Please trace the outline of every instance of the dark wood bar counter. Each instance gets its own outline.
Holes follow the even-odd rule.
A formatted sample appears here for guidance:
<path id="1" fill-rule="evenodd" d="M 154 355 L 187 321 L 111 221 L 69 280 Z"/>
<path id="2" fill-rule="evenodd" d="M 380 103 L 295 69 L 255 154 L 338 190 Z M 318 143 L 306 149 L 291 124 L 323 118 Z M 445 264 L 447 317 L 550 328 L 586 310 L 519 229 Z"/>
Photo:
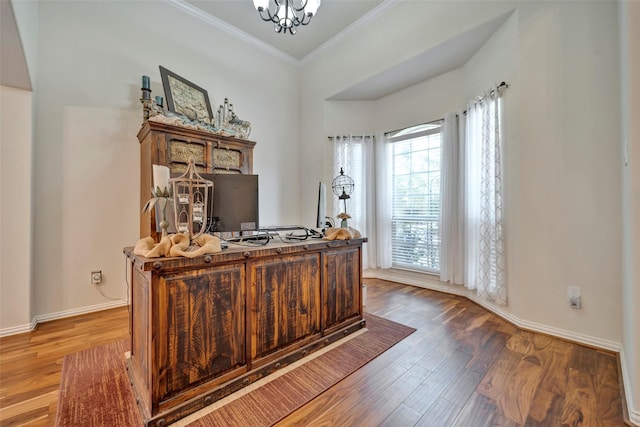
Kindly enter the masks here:
<path id="1" fill-rule="evenodd" d="M 167 425 L 214 402 L 299 359 L 365 326 L 362 305 L 362 245 L 367 239 L 339 241 L 309 239 L 293 243 L 271 242 L 264 246 L 243 246 L 232 244 L 221 252 L 194 258 L 146 258 L 133 255 L 133 248 L 125 248 L 124 252 L 131 264 L 131 353 L 127 362 L 130 379 L 145 423 L 151 427 Z"/>

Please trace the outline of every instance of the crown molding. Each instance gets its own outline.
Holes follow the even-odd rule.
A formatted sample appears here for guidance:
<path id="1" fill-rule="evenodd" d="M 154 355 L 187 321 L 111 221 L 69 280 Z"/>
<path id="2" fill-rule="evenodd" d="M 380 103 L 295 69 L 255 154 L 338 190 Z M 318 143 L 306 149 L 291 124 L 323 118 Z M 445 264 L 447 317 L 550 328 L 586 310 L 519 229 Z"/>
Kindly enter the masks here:
<path id="1" fill-rule="evenodd" d="M 231 25 L 226 22 L 207 13 L 183 0 L 162 0 L 166 3 L 196 18 L 209 25 L 251 45 L 285 62 L 298 67 L 301 65 L 301 61 L 291 56 L 253 36 Z"/>
<path id="2" fill-rule="evenodd" d="M 166 3 L 196 18 L 209 25 L 251 45 L 291 65 L 298 67 L 311 61 L 329 50 L 341 42 L 355 32 L 362 28 L 394 6 L 398 4 L 400 0 L 386 0 L 327 41 L 315 49 L 300 60 L 243 31 L 212 15 L 207 13 L 183 0 L 162 0 Z"/>
<path id="3" fill-rule="evenodd" d="M 324 43 L 300 60 L 301 65 L 306 64 L 329 50 L 347 38 L 355 32 L 359 30 L 390 9 L 398 4 L 400 0 L 384 0 L 381 4 L 376 7 L 347 27 L 342 31 Z"/>

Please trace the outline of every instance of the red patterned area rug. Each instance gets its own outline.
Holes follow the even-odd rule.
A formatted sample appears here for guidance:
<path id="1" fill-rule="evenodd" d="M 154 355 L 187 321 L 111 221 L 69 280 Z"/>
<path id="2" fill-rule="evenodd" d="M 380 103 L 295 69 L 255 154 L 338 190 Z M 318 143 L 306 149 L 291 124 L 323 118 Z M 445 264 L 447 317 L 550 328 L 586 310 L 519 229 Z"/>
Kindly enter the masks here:
<path id="1" fill-rule="evenodd" d="M 272 375 L 176 423 L 193 427 L 224 426 L 270 426 L 290 414 L 412 333 L 415 329 L 366 313 L 367 329 L 354 337 L 348 337 L 338 345 L 319 355 L 313 354 L 293 365 L 292 369 L 280 375 Z M 119 341 L 66 356 L 64 357 L 56 422 L 56 426 L 110 427 L 130 427 L 143 425 L 125 369 L 124 353 L 128 350 L 128 342 Z"/>

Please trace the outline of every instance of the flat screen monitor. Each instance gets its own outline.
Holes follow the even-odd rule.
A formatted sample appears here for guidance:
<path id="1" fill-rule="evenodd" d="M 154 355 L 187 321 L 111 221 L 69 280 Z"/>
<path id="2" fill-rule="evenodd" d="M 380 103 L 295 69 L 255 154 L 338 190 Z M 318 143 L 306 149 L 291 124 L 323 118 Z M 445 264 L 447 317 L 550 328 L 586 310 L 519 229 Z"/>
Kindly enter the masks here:
<path id="1" fill-rule="evenodd" d="M 240 174 L 211 174 L 201 173 L 202 178 L 213 181 L 213 198 L 210 193 L 208 198 L 211 202 L 209 209 L 208 232 L 241 232 L 259 230 L 259 204 L 258 175 Z"/>
<path id="2" fill-rule="evenodd" d="M 325 227 L 326 211 L 326 186 L 323 182 L 319 182 L 318 194 L 317 209 L 316 224 L 316 228 L 322 229 Z"/>

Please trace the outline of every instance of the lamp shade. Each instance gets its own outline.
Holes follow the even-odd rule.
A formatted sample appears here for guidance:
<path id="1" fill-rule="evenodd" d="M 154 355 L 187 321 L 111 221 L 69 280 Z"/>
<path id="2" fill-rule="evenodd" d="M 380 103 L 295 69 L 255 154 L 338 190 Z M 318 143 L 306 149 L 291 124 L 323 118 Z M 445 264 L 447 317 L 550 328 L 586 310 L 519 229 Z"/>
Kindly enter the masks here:
<path id="1" fill-rule="evenodd" d="M 269 0 L 253 0 L 254 6 L 256 9 L 256 10 L 260 11 L 261 9 L 264 10 L 268 9 L 269 4 Z"/>
<path id="2" fill-rule="evenodd" d="M 284 28 L 289 28 L 293 27 L 295 14 L 293 9 L 290 4 L 280 5 L 276 14 L 279 18 L 279 24 Z"/>
<path id="3" fill-rule="evenodd" d="M 307 15 L 314 16 L 316 13 L 321 3 L 321 0 L 308 0 L 304 9 L 304 13 Z"/>

